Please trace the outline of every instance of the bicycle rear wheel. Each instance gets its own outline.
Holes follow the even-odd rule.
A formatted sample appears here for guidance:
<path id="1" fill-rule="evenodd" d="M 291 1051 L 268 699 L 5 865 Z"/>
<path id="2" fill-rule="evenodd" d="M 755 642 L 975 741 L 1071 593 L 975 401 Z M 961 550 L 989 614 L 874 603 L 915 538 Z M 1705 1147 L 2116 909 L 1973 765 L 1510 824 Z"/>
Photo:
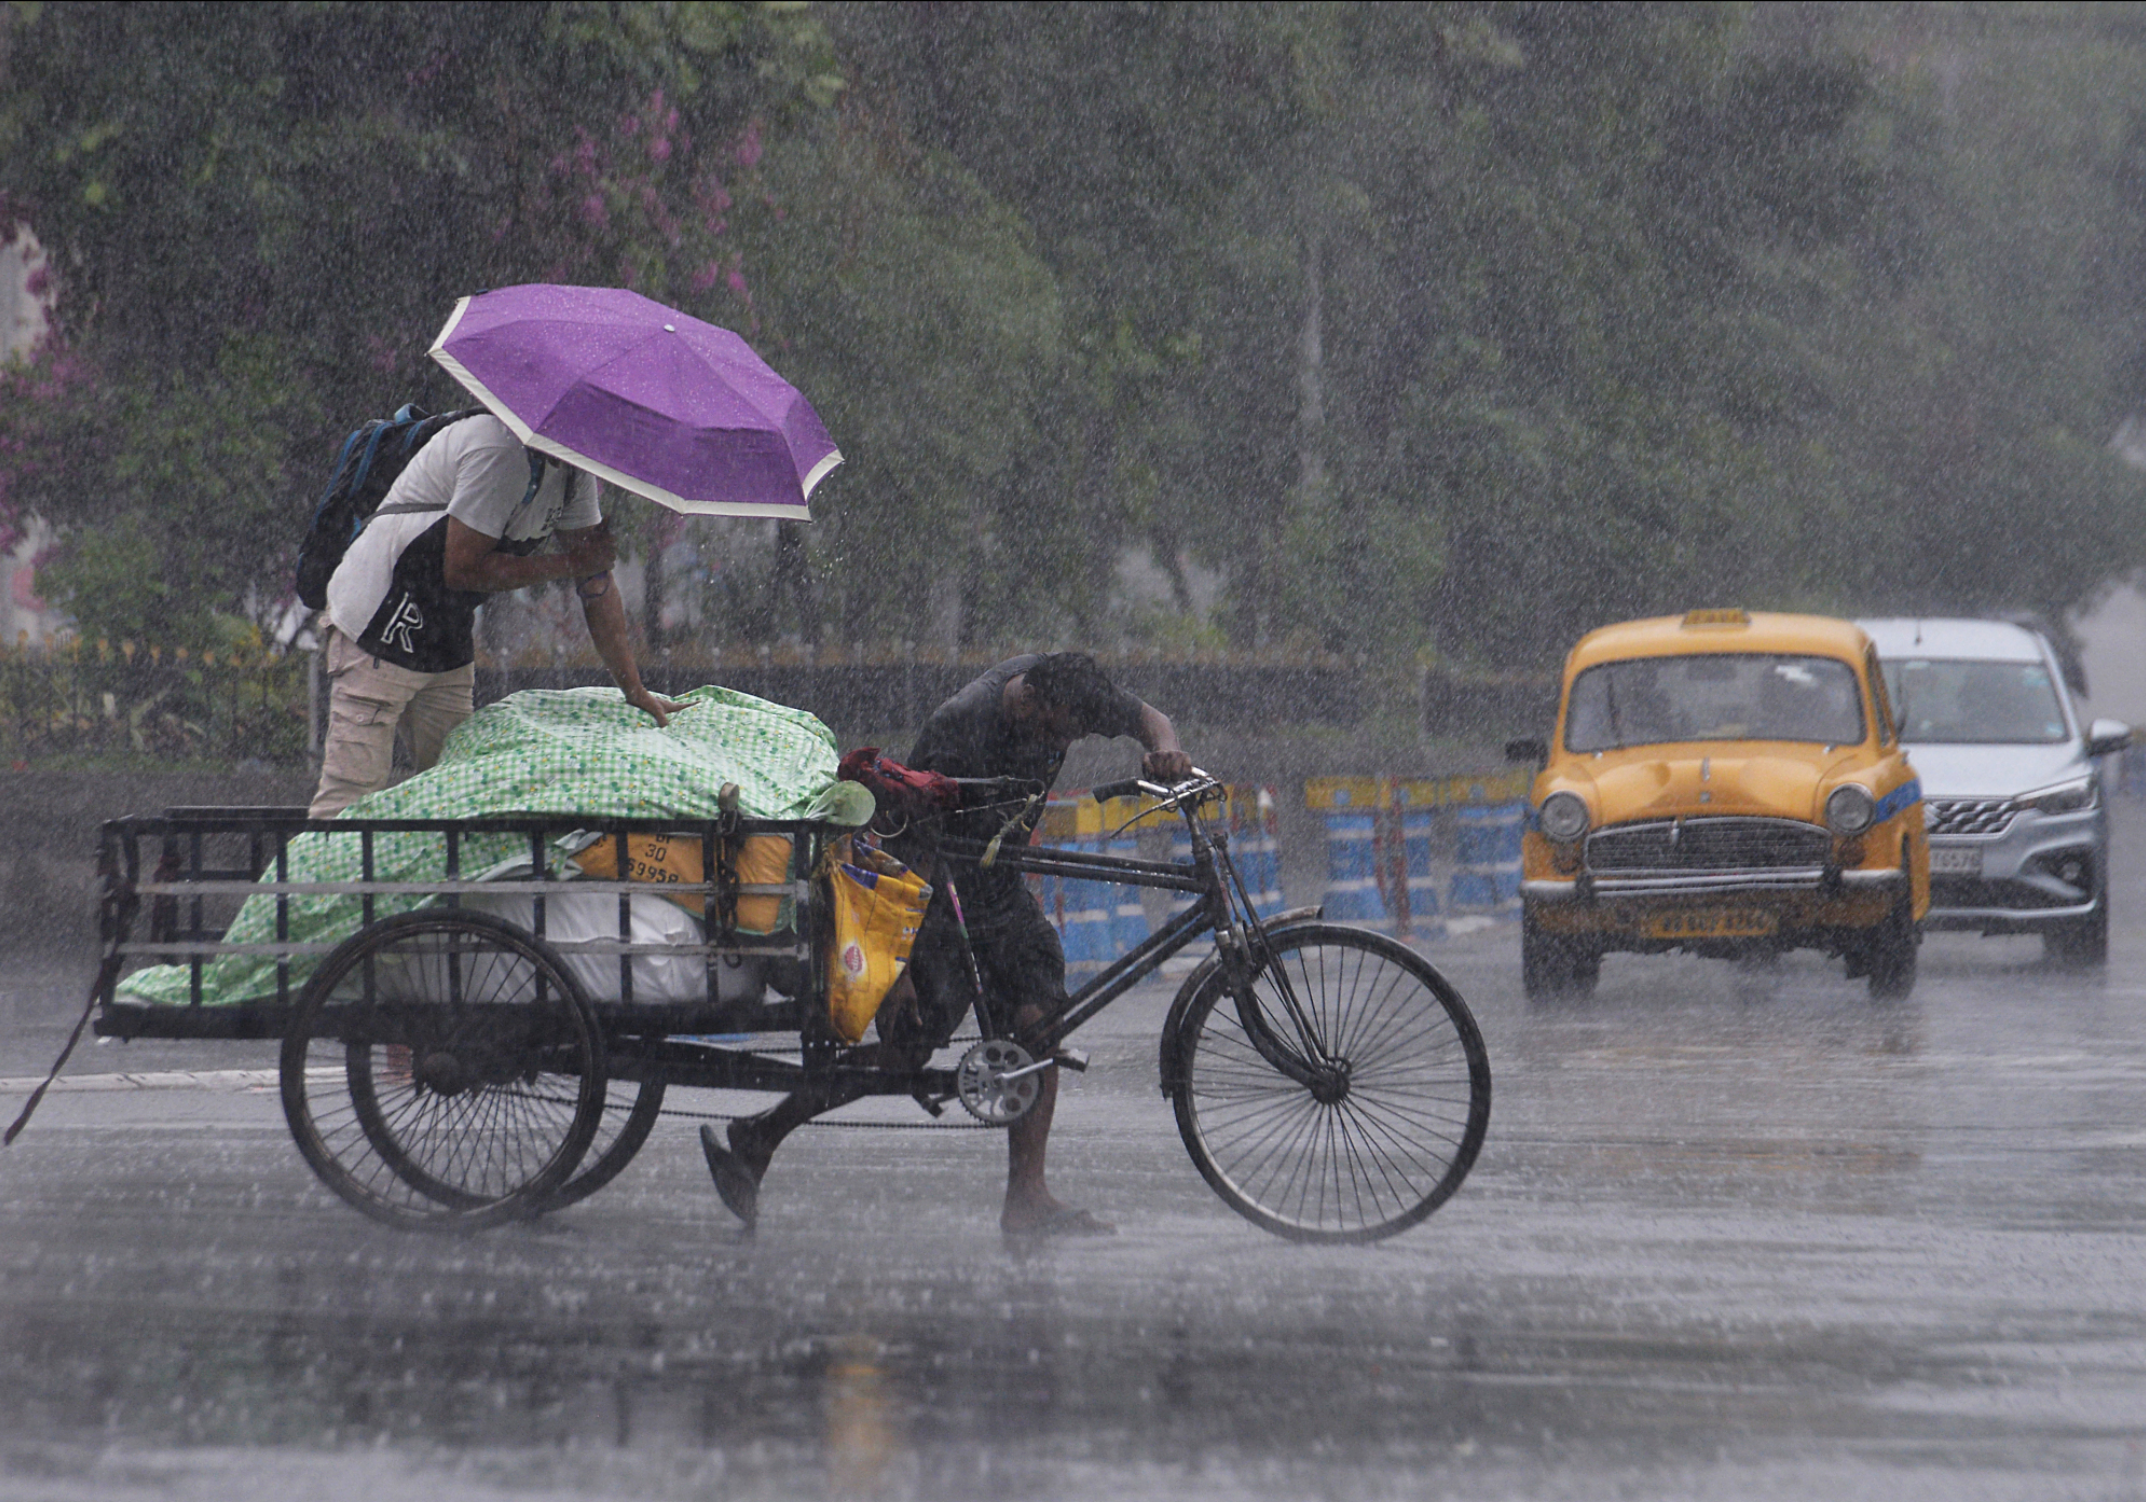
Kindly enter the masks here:
<path id="1" fill-rule="evenodd" d="M 1487 1131 L 1492 1077 L 1478 1027 L 1457 992 L 1417 953 L 1384 936 L 1337 925 L 1303 923 L 1269 935 L 1270 956 L 1241 1005 L 1218 970 L 1194 998 L 1179 1024 L 1172 1098 L 1181 1134 L 1197 1168 L 1226 1203 L 1253 1222 L 1292 1240 L 1362 1242 L 1388 1237 L 1420 1222 L 1453 1194 L 1471 1168 Z M 1330 1067 L 1317 1089 L 1284 1073 L 1261 1052 L 1246 1021 L 1248 1004 L 1256 1024 L 1295 1053 L 1320 1056 Z"/>
<path id="2" fill-rule="evenodd" d="M 536 1213 L 547 1206 L 586 1152 L 603 1112 L 606 1089 L 602 1040 L 593 1010 L 551 948 L 505 921 L 479 913 L 427 909 L 382 920 L 344 943 L 324 961 L 295 1010 L 281 1050 L 281 1088 L 286 1118 L 301 1153 L 328 1187 L 363 1213 L 401 1228 L 472 1230 Z"/>

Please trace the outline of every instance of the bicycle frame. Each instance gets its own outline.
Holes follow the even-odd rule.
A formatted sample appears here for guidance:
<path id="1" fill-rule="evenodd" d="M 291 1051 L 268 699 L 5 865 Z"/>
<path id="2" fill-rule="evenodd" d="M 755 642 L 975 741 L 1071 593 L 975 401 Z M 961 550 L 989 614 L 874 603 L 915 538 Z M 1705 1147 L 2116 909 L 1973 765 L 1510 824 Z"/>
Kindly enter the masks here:
<path id="1" fill-rule="evenodd" d="M 1294 1048 L 1275 1033 L 1250 984 L 1265 960 L 1265 928 L 1227 853 L 1228 833 L 1207 830 L 1200 821 L 1198 799 L 1177 809 L 1190 832 L 1194 859 L 1191 866 L 1044 847 L 1020 846 L 999 849 L 994 862 L 1024 872 L 1189 892 L 1204 898 L 1073 992 L 1066 1010 L 1042 1030 L 1016 1039 L 1040 1057 L 1055 1052 L 1068 1037 L 1172 957 L 1210 932 L 1218 936 L 1217 953 L 1248 1037 L 1270 1065 L 1317 1093 L 1329 1088 L 1335 1066 L 1316 1045 L 1316 1034 L 1284 972 L 1270 971 L 1299 1040 Z M 971 841 L 942 839 L 941 852 L 982 858 L 986 847 Z M 993 1019 L 979 1015 L 986 1037 L 993 1036 Z"/>

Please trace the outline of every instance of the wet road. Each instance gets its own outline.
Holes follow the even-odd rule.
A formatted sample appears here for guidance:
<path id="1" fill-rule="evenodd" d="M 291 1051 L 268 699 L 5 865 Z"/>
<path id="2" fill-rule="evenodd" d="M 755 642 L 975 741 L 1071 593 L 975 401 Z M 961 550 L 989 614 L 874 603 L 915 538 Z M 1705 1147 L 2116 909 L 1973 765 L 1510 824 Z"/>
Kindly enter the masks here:
<path id="1" fill-rule="evenodd" d="M 2118 926 L 2106 977 L 2049 971 L 2032 940 L 1932 939 L 1912 1001 L 1880 1006 L 1813 957 L 1758 971 L 1686 959 L 1610 960 L 1594 1003 L 1533 1009 L 1520 998 L 1512 928 L 1433 946 L 1483 1021 L 1497 1080 L 1489 1143 L 1468 1185 L 1422 1228 L 1370 1249 L 1288 1246 L 1236 1219 L 1196 1177 L 1155 1084 L 1153 1040 L 1168 991 L 1140 992 L 1086 1034 L 1096 1068 L 1067 1086 L 1053 1147 L 1060 1192 L 1120 1222 L 1120 1236 L 1017 1254 L 994 1230 L 1004 1148 L 986 1131 L 815 1130 L 795 1138 L 768 1181 L 758 1240 L 738 1242 L 708 1186 L 687 1117 L 672 1117 L 615 1186 L 543 1224 L 451 1241 L 378 1229 L 315 1187 L 285 1135 L 273 1092 L 236 1089 L 76 1090 L 50 1097 L 32 1130 L 0 1159 L 0 1498 L 678 1497 L 2146 1499 L 2146 812 L 2121 809 Z M 6 981 L 0 1076 L 41 1069 L 59 1039 L 60 977 L 30 973 Z M 71 1074 L 266 1066 L 265 1049 L 239 1044 L 86 1049 Z M 675 1107 L 721 1110 L 722 1098 L 677 1092 Z"/>

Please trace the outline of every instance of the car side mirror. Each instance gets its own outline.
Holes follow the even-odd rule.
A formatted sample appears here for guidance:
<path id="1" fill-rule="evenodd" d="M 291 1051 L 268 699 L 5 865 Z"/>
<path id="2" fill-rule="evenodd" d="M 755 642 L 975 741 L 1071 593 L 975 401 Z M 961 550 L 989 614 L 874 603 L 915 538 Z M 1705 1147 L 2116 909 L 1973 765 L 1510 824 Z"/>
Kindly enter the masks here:
<path id="1" fill-rule="evenodd" d="M 1503 748 L 1506 761 L 1531 763 L 1538 766 L 1546 766 L 1548 759 L 1548 748 L 1545 740 L 1537 737 L 1525 737 L 1508 740 Z"/>
<path id="2" fill-rule="evenodd" d="M 2090 759 L 2120 753 L 2130 746 L 2132 739 L 2132 729 L 2121 722 L 2108 719 L 2096 719 L 2090 727 L 2087 739 L 2086 754 Z"/>

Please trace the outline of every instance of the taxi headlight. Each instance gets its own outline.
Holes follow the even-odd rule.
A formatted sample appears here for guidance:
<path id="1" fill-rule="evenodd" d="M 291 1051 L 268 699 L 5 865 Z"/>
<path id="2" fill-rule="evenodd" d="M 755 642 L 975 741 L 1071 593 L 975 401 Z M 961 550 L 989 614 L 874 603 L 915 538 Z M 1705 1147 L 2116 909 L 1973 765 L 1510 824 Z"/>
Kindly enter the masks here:
<path id="1" fill-rule="evenodd" d="M 1871 827 L 1876 813 L 1876 804 L 1870 792 L 1858 785 L 1847 784 L 1834 789 L 1825 802 L 1825 824 L 1835 834 L 1843 837 L 1858 835 Z"/>
<path id="2" fill-rule="evenodd" d="M 1589 824 L 1589 812 L 1583 799 L 1571 792 L 1556 792 L 1546 798 L 1540 808 L 1539 821 L 1543 834 L 1554 842 L 1569 843 L 1578 839 L 1586 832 Z"/>
<path id="3" fill-rule="evenodd" d="M 2093 807 L 2098 797 L 2098 782 L 2093 776 L 2089 776 L 2024 795 L 2017 800 L 2020 804 L 2046 814 L 2055 814 L 2075 812 Z"/>

